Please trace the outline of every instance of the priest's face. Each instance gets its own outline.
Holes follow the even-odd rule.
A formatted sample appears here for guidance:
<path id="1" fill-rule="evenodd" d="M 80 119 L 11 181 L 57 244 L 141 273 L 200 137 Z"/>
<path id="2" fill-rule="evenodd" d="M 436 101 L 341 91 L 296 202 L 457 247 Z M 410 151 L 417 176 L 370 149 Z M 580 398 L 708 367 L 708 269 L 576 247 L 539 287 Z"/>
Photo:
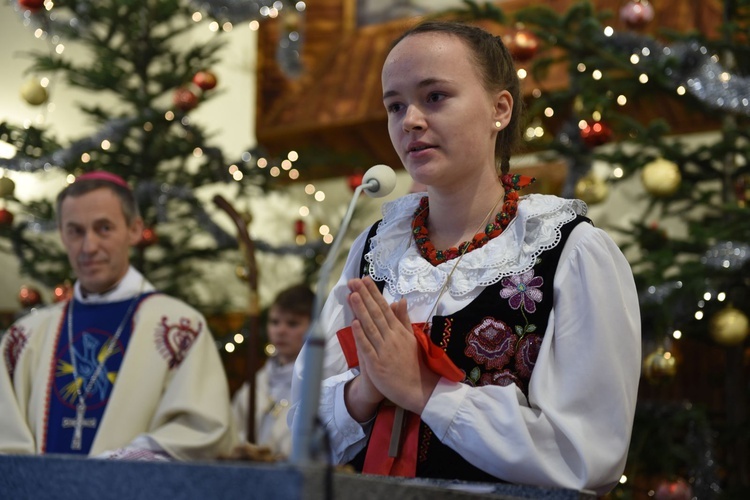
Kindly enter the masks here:
<path id="1" fill-rule="evenodd" d="M 103 187 L 76 197 L 67 197 L 62 201 L 60 213 L 60 222 L 61 238 L 71 264 L 84 290 L 91 293 L 103 293 L 114 287 L 125 275 L 129 266 L 129 249 L 140 240 L 143 225 L 141 219 L 137 218 L 131 224 L 127 223 L 119 197 L 109 188 Z"/>

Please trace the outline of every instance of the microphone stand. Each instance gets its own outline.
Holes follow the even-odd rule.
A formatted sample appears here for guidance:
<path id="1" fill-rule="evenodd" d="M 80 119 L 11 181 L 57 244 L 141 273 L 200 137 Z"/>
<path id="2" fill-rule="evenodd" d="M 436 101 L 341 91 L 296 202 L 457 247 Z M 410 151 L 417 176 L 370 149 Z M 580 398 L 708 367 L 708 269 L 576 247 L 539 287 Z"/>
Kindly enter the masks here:
<path id="1" fill-rule="evenodd" d="M 322 266 L 317 284 L 311 325 L 306 335 L 305 350 L 300 404 L 292 431 L 292 450 L 290 462 L 296 465 L 308 465 L 314 462 L 314 458 L 322 449 L 323 435 L 321 431 L 316 432 L 321 383 L 323 378 L 323 366 L 326 337 L 320 322 L 320 314 L 328 292 L 327 287 L 331 272 L 336 261 L 339 251 L 352 217 L 359 196 L 364 189 L 372 196 L 384 196 L 392 190 L 395 184 L 395 174 L 391 168 L 383 165 L 376 165 L 366 172 L 361 185 L 356 188 L 352 198 L 330 250 Z"/>

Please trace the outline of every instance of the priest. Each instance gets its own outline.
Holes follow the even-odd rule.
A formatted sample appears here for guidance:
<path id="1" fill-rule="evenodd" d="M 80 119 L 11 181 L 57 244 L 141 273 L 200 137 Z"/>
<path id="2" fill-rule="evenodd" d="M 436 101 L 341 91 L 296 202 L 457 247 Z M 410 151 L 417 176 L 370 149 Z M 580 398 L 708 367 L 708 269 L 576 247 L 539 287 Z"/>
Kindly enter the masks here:
<path id="1" fill-rule="evenodd" d="M 140 241 L 143 225 L 132 190 L 123 178 L 103 170 L 81 175 L 56 197 L 60 236 L 77 279 L 71 300 L 35 310 L 12 325 L 0 342 L 0 406 L 4 420 L 0 428 L 0 454 L 71 454 L 103 458 L 159 460 L 211 459 L 229 452 L 235 443 L 226 375 L 204 316 L 182 301 L 158 292 L 130 263 L 129 248 Z"/>

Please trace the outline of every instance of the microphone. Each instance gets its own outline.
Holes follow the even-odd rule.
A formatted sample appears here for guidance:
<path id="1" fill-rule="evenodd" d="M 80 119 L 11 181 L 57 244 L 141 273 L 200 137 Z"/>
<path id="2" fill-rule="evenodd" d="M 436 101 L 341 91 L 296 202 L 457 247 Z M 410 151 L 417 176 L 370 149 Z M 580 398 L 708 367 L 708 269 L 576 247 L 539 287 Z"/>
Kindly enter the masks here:
<path id="1" fill-rule="evenodd" d="M 321 268 L 316 289 L 311 325 L 306 334 L 304 362 L 302 373 L 300 405 L 295 415 L 292 433 L 292 451 L 289 462 L 298 465 L 309 465 L 313 460 L 313 451 L 319 452 L 322 448 L 323 437 L 319 432 L 314 436 L 320 401 L 320 389 L 323 377 L 323 366 L 326 336 L 320 323 L 320 314 L 327 295 L 328 282 L 342 243 L 350 223 L 358 197 L 364 191 L 369 197 L 382 197 L 391 193 L 396 185 L 396 174 L 388 165 L 379 164 L 372 167 L 364 174 L 362 184 L 356 188 L 336 236 Z"/>
<path id="2" fill-rule="evenodd" d="M 386 196 L 392 192 L 396 184 L 396 175 L 394 170 L 388 166 L 383 164 L 379 164 L 372 167 L 364 174 L 362 184 L 364 186 L 364 191 L 369 197 L 378 198 Z"/>

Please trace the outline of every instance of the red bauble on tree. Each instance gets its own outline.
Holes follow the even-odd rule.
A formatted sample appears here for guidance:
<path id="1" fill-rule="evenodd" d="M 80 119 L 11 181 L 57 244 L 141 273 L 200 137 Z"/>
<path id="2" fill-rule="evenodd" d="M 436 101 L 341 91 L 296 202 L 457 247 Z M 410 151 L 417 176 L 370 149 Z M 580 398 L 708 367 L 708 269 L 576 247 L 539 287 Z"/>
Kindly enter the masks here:
<path id="1" fill-rule="evenodd" d="M 655 500 L 690 500 L 693 498 L 692 489 L 688 483 L 683 479 L 680 478 L 672 481 L 664 480 L 656 488 L 654 496 Z"/>
<path id="2" fill-rule="evenodd" d="M 44 6 L 44 0 L 18 0 L 19 5 L 24 8 L 33 12 L 36 12 Z"/>
<path id="3" fill-rule="evenodd" d="M 612 130 L 605 122 L 590 120 L 586 122 L 586 126 L 581 129 L 580 135 L 585 144 L 590 147 L 595 147 L 609 142 L 612 136 Z"/>
<path id="4" fill-rule="evenodd" d="M 210 90 L 216 87 L 217 83 L 217 79 L 214 73 L 210 71 L 204 70 L 196 73 L 192 80 L 194 84 L 198 86 L 201 90 L 205 91 Z"/>
<path id="5" fill-rule="evenodd" d="M 41 293 L 36 289 L 30 286 L 25 285 L 20 288 L 19 292 L 18 297 L 19 302 L 23 308 L 28 308 L 36 306 L 42 303 Z"/>
<path id="6" fill-rule="evenodd" d="M 347 183 L 350 189 L 353 191 L 362 184 L 363 179 L 364 175 L 362 172 L 357 172 L 350 174 L 347 178 Z"/>
<path id="7" fill-rule="evenodd" d="M 631 0 L 624 5 L 620 10 L 620 18 L 630 29 L 641 29 L 651 22 L 654 18 L 654 10 L 648 0 Z"/>
<path id="8" fill-rule="evenodd" d="M 0 210 L 0 227 L 9 227 L 13 224 L 14 217 L 13 213 L 4 208 Z"/>
<path id="9" fill-rule="evenodd" d="M 179 109 L 186 112 L 191 110 L 197 107 L 199 101 L 197 96 L 194 92 L 187 88 L 181 87 L 176 90 L 173 97 L 173 101 L 175 106 Z"/>
<path id="10" fill-rule="evenodd" d="M 53 293 L 53 302 L 57 303 L 60 302 L 65 301 L 73 297 L 74 290 L 73 286 L 69 281 L 65 281 L 65 282 L 58 285 L 54 288 Z"/>
<path id="11" fill-rule="evenodd" d="M 521 28 L 503 37 L 503 41 L 505 44 L 514 60 L 521 62 L 527 61 L 535 56 L 539 47 L 539 41 L 534 33 L 526 29 Z"/>
<path id="12" fill-rule="evenodd" d="M 137 245 L 140 248 L 145 248 L 156 244 L 158 240 L 158 236 L 153 228 L 146 227 L 142 230 L 141 239 Z"/>
<path id="13" fill-rule="evenodd" d="M 301 219 L 297 219 L 294 223 L 295 236 L 305 236 L 306 232 L 306 225 L 305 221 Z"/>

